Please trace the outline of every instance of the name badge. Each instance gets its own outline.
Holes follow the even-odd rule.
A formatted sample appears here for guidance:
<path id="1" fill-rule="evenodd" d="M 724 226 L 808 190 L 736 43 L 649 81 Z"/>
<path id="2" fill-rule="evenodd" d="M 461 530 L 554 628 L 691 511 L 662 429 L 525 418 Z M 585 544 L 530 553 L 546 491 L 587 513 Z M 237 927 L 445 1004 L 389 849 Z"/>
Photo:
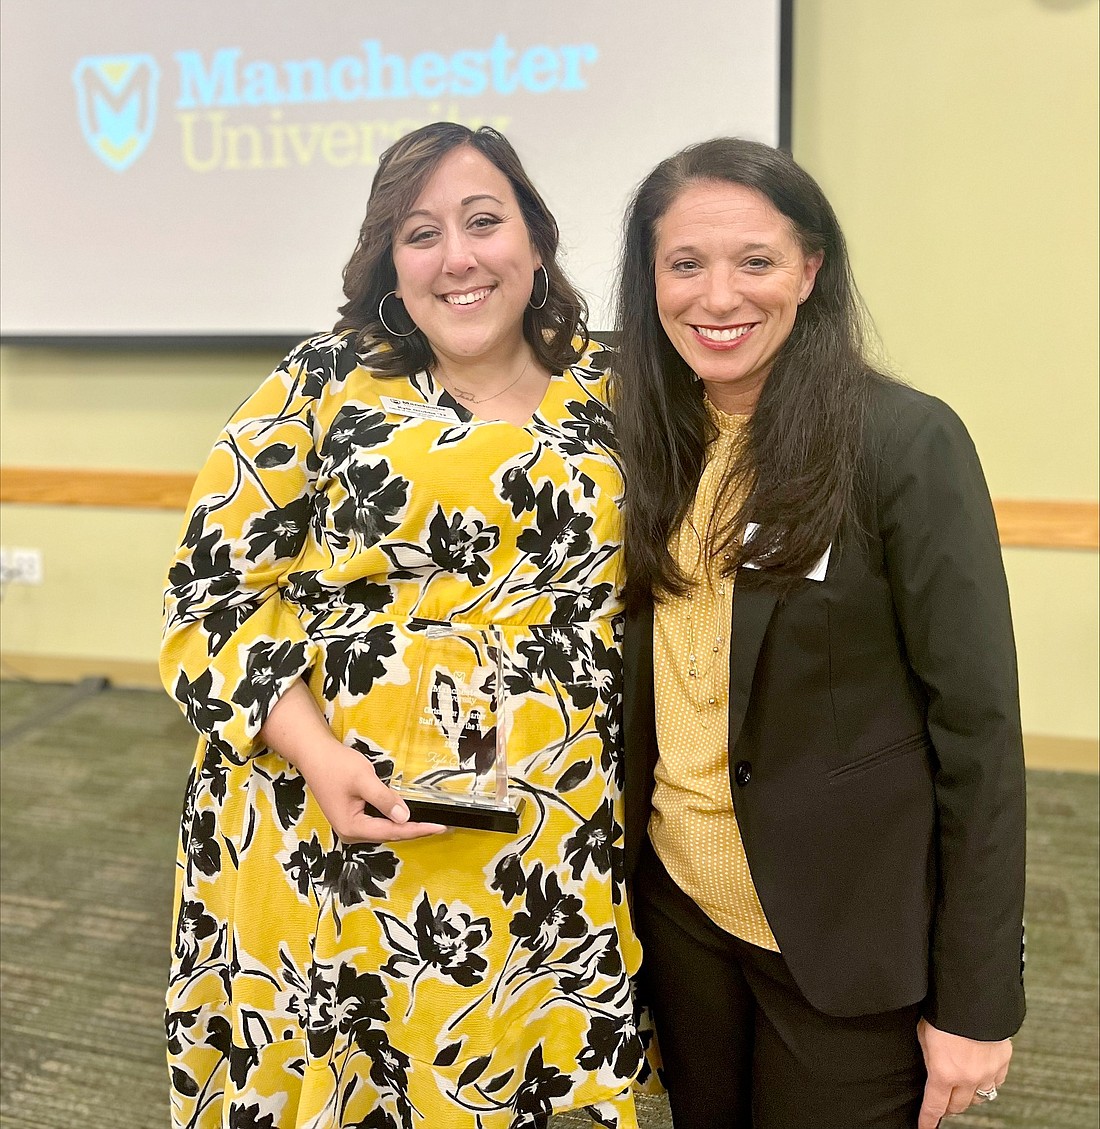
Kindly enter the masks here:
<path id="1" fill-rule="evenodd" d="M 820 582 L 825 580 L 831 552 L 831 543 L 820 558 L 804 577 L 809 580 Z M 757 523 L 748 522 L 745 529 L 745 540 L 748 541 L 759 527 Z M 759 569 L 761 565 L 747 561 L 743 567 L 755 569 Z"/>
<path id="2" fill-rule="evenodd" d="M 455 410 L 446 407 L 399 399 L 381 395 L 380 402 L 388 413 L 414 418 L 430 419 L 439 421 L 455 423 L 461 422 Z"/>

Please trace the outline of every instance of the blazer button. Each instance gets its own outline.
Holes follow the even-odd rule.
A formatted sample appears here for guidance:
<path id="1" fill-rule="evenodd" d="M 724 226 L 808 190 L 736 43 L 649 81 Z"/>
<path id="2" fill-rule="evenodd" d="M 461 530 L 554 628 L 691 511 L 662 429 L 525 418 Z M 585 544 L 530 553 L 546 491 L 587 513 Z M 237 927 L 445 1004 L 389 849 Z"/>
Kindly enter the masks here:
<path id="1" fill-rule="evenodd" d="M 740 786 L 745 786 L 750 782 L 752 774 L 751 762 L 745 761 L 739 761 L 735 766 L 735 777 L 736 783 Z"/>

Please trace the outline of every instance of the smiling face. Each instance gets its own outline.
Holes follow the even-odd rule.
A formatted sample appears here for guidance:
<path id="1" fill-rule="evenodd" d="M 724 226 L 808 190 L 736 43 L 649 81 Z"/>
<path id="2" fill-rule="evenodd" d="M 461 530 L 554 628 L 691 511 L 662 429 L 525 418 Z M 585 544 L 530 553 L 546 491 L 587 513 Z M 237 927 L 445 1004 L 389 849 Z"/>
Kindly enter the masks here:
<path id="1" fill-rule="evenodd" d="M 535 270 L 541 265 L 508 178 L 482 154 L 467 146 L 459 146 L 444 156 L 393 238 L 392 255 L 397 275 L 397 294 L 445 367 L 496 363 L 513 368 L 526 346 L 523 336 L 523 315 L 531 295 Z"/>
<path id="2" fill-rule="evenodd" d="M 789 221 L 759 191 L 723 181 L 699 181 L 684 189 L 657 223 L 654 270 L 657 308 L 662 326 L 675 349 L 706 386 L 708 398 L 724 412 L 743 414 L 750 413 L 779 351 L 794 326 L 799 300 L 810 295 L 822 255 L 806 256 Z"/>

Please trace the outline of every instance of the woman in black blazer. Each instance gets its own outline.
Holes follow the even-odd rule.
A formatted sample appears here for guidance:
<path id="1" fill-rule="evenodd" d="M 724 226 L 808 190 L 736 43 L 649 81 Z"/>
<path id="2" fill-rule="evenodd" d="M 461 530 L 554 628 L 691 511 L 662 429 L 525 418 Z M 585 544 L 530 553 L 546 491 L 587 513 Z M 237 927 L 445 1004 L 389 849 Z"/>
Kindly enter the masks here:
<path id="1" fill-rule="evenodd" d="M 839 1129 L 937 1126 L 941 1117 L 997 1096 L 1023 1014 L 1024 775 L 1013 636 L 994 515 L 974 446 L 948 406 L 874 371 L 864 358 L 858 305 L 841 230 L 818 185 L 784 153 L 752 142 L 724 138 L 689 148 L 659 165 L 640 187 L 628 213 L 620 294 L 619 431 L 627 474 L 626 857 L 676 1129 Z"/>

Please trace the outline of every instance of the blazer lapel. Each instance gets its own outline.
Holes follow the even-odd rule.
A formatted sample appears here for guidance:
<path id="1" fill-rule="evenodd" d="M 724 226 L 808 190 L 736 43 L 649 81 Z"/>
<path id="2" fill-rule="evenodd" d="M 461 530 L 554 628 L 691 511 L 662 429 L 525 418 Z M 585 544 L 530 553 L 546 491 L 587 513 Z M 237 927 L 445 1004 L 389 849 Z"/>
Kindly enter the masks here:
<path id="1" fill-rule="evenodd" d="M 728 748 L 731 757 L 736 746 L 747 712 L 756 665 L 763 639 L 778 600 L 772 586 L 745 581 L 742 570 L 738 575 L 734 589 L 731 627 Z"/>

